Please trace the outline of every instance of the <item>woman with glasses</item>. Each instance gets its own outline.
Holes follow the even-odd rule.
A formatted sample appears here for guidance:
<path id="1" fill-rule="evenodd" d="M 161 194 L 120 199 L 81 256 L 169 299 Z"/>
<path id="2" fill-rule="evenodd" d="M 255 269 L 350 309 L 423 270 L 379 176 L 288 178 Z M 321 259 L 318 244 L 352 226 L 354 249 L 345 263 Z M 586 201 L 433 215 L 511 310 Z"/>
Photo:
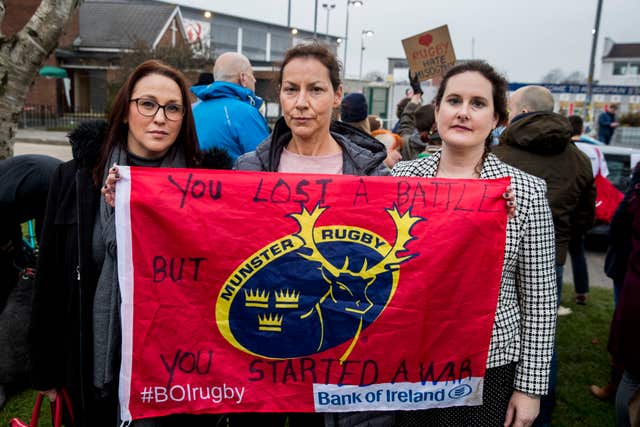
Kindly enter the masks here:
<path id="1" fill-rule="evenodd" d="M 195 167 L 199 154 L 187 85 L 181 72 L 153 59 L 141 64 L 133 71 L 117 94 L 107 123 L 95 122 L 83 124 L 69 135 L 74 159 L 60 166 L 52 177 L 42 239 L 30 334 L 30 350 L 33 367 L 33 388 L 46 391 L 50 398 L 55 399 L 60 386 L 69 390 L 78 426 L 116 426 L 120 341 L 119 293 L 118 289 L 114 209 L 99 191 L 113 164 L 152 167 Z M 140 422 L 135 425 L 170 425 L 164 419 Z M 109 187 L 102 191 L 110 197 Z"/>

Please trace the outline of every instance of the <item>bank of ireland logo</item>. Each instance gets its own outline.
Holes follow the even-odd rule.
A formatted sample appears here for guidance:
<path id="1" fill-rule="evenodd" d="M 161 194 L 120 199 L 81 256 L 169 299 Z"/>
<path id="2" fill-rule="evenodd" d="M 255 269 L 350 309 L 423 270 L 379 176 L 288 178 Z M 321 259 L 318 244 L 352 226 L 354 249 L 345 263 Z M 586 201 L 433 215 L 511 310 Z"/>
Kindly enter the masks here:
<path id="1" fill-rule="evenodd" d="M 401 215 L 396 207 L 386 210 L 386 219 L 396 232 L 395 242 L 390 243 L 377 234 L 364 228 L 341 225 L 316 226 L 317 221 L 328 208 L 317 206 L 310 211 L 303 207 L 301 212 L 288 215 L 298 226 L 298 231 L 268 244 L 241 263 L 227 279 L 218 296 L 216 307 L 216 320 L 223 337 L 236 348 L 254 355 L 269 358 L 293 358 L 311 355 L 350 342 L 340 359 L 345 361 L 358 342 L 361 332 L 379 316 L 392 298 L 398 283 L 401 265 L 418 255 L 408 251 L 406 244 L 416 238 L 412 233 L 413 226 L 424 218 L 411 216 L 410 210 Z"/>

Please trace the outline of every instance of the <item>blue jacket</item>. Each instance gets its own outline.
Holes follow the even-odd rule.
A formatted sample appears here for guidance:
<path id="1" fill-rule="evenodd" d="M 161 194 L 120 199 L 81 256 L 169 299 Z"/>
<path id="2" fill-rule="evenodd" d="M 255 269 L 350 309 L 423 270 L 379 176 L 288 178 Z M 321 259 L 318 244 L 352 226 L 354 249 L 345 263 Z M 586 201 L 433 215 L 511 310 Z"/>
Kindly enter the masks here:
<path id="1" fill-rule="evenodd" d="M 202 101 L 197 104 L 193 111 L 197 134 L 201 150 L 206 150 L 216 147 L 226 149 L 234 162 L 239 155 L 255 150 L 258 144 L 268 136 L 270 132 L 265 119 L 258 110 L 263 102 L 254 92 L 237 84 L 226 82 L 215 82 L 207 86 L 195 86 L 190 89 Z"/>
<path id="2" fill-rule="evenodd" d="M 611 125 L 615 120 L 615 114 L 608 112 L 602 112 L 598 117 L 598 139 L 604 143 L 609 144 L 613 134 L 614 130 Z"/>

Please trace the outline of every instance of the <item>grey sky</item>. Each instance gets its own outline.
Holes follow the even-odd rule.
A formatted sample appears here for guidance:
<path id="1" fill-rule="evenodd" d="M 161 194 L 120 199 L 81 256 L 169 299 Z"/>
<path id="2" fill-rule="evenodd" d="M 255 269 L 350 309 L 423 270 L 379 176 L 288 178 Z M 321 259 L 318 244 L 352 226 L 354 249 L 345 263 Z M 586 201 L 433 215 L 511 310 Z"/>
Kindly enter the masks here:
<path id="1" fill-rule="evenodd" d="M 510 81 L 536 82 L 552 68 L 561 68 L 566 74 L 577 69 L 587 75 L 591 43 L 591 30 L 594 25 L 597 0 L 443 0 L 439 1 L 411 0 L 364 0 L 365 7 L 350 7 L 348 73 L 355 76 L 358 72 L 362 29 L 373 30 L 375 35 L 365 40 L 364 73 L 375 70 L 387 74 L 387 57 L 404 57 L 401 39 L 444 24 L 448 24 L 457 58 L 471 58 L 473 37 L 475 40 L 475 58 L 486 59 L 506 75 Z M 595 78 L 599 76 L 599 60 L 606 35 L 618 42 L 640 42 L 640 0 L 604 0 L 600 27 Z M 205 8 L 222 13 L 286 25 L 288 0 L 172 0 L 175 3 Z M 347 0 L 318 0 L 318 31 L 324 33 L 326 26 L 326 11 L 321 4 L 334 1 L 337 5 L 330 14 L 329 33 L 338 36 L 344 36 Z M 291 0 L 292 6 L 291 26 L 313 30 L 313 0 Z M 338 55 L 344 55 L 341 47 Z"/>

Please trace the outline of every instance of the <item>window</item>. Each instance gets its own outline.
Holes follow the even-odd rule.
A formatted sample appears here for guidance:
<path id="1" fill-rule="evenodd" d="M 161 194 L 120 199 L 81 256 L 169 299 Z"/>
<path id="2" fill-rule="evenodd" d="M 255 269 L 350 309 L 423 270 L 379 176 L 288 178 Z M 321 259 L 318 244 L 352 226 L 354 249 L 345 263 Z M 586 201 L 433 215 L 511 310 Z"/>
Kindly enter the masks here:
<path id="1" fill-rule="evenodd" d="M 613 75 L 622 75 L 626 74 L 627 67 L 627 63 L 623 63 L 618 62 L 614 63 Z"/>
<path id="2" fill-rule="evenodd" d="M 630 62 L 632 63 L 624 62 L 616 62 L 614 64 L 613 75 L 640 75 L 640 62 Z"/>

